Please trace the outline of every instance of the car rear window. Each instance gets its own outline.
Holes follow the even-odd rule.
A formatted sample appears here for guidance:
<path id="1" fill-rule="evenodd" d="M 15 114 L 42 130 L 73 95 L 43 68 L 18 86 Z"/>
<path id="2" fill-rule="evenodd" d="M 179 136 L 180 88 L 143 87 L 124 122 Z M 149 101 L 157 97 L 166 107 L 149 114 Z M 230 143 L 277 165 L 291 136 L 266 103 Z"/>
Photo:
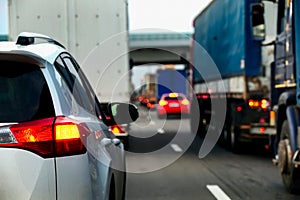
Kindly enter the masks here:
<path id="1" fill-rule="evenodd" d="M 39 67 L 30 64 L 17 62 L 5 61 L 0 61 L 0 105 L 1 109 L 0 114 L 0 123 L 7 122 L 20 122 L 33 120 L 45 118 L 49 117 L 54 116 L 54 109 L 52 101 L 48 86 L 42 72 Z"/>
<path id="2" fill-rule="evenodd" d="M 167 96 L 166 98 L 165 96 L 165 100 L 183 100 L 183 97 L 180 96 L 176 97 L 171 97 Z"/>

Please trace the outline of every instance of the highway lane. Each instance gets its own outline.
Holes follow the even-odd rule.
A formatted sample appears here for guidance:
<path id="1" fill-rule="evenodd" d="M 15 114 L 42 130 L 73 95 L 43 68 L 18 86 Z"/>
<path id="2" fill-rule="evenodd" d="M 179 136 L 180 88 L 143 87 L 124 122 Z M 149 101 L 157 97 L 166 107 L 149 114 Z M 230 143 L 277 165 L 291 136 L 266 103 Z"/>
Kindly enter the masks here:
<path id="1" fill-rule="evenodd" d="M 190 132 L 189 119 L 175 119 L 157 120 L 154 110 L 140 118 L 137 123 L 132 126 L 131 136 L 129 140 L 129 149 L 126 156 L 128 173 L 127 180 L 126 199 L 131 200 L 145 199 L 148 200 L 172 199 L 176 200 L 211 199 L 220 199 L 224 200 L 229 199 L 285 199 L 299 199 L 300 196 L 290 194 L 286 192 L 282 184 L 278 168 L 272 164 L 270 154 L 263 149 L 255 146 L 247 146 L 251 151 L 246 149 L 242 154 L 234 154 L 217 145 L 213 149 L 205 158 L 199 158 L 198 153 L 199 149 L 203 143 L 203 139 Z"/>

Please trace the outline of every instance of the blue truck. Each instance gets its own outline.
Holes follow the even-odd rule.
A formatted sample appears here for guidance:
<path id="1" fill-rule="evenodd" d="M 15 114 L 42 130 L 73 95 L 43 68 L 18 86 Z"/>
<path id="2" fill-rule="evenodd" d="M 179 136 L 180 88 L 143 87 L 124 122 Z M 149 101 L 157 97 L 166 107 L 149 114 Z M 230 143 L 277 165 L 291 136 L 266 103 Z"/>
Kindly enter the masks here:
<path id="1" fill-rule="evenodd" d="M 299 135 L 300 127 L 300 0 L 277 0 L 279 1 L 272 0 L 277 3 L 278 9 L 272 14 L 277 18 L 276 29 L 276 38 L 272 44 L 275 48 L 274 55 L 274 61 L 272 64 L 272 86 L 271 91 L 272 95 L 272 107 L 276 114 L 276 131 L 275 156 L 274 163 L 278 165 L 281 173 L 283 183 L 287 190 L 292 193 L 300 193 L 300 133 Z M 259 21 L 263 21 L 261 15 Z M 268 1 L 263 1 L 265 5 Z"/>
<path id="2" fill-rule="evenodd" d="M 8 35 L 3 35 L 5 34 L 1 35 L 0 33 L 0 41 L 8 41 Z"/>
<path id="3" fill-rule="evenodd" d="M 263 7 L 259 7 L 260 0 L 213 0 L 194 20 L 194 28 L 193 41 L 191 47 L 190 83 L 193 89 L 191 97 L 192 99 L 191 120 L 190 118 L 192 132 L 196 132 L 204 136 L 208 133 L 208 130 L 215 130 L 214 133 L 219 131 L 219 142 L 227 149 L 239 154 L 244 143 L 256 143 L 268 149 L 272 147 L 276 133 L 274 113 L 271 109 L 270 76 L 271 71 L 269 63 L 273 61 L 273 56 L 269 56 L 273 50 L 272 47 L 261 45 L 265 38 L 265 27 L 259 24 L 254 26 L 258 17 L 254 16 L 253 14 L 257 8 L 263 9 Z M 221 116 L 224 115 L 224 122 L 216 120 L 210 121 L 216 116 Z M 212 108 L 212 102 L 217 102 L 217 109 Z M 275 18 L 271 14 L 269 18 Z"/>
<path id="4" fill-rule="evenodd" d="M 185 69 L 161 68 L 163 69 L 158 68 L 156 72 L 157 82 L 157 86 L 156 91 L 157 95 L 157 101 L 159 101 L 161 97 L 164 93 L 170 93 L 174 92 L 181 93 L 185 95 L 187 95 L 187 89 L 188 85 L 187 78 L 187 74 Z"/>

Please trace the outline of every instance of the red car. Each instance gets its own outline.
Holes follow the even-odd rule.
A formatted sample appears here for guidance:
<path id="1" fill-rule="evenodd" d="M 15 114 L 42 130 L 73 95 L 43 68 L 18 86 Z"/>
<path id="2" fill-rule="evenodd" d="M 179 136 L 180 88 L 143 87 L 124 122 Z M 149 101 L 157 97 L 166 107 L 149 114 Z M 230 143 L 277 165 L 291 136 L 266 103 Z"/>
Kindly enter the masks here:
<path id="1" fill-rule="evenodd" d="M 162 118 L 167 115 L 183 115 L 188 116 L 190 112 L 190 102 L 183 93 L 167 93 L 162 95 L 160 100 L 157 106 L 157 114 L 159 118 Z"/>

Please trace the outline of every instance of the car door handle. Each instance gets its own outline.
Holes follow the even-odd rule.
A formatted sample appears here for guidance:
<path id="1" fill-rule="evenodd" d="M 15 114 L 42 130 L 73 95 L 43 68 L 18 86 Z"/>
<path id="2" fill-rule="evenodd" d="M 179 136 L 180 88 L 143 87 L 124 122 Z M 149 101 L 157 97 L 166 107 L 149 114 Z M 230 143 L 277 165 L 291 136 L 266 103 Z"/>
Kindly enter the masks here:
<path id="1" fill-rule="evenodd" d="M 112 144 L 112 140 L 108 138 L 104 138 L 101 140 L 101 144 L 104 146 L 107 146 Z"/>
<path id="2" fill-rule="evenodd" d="M 107 146 L 113 144 L 116 146 L 119 146 L 121 142 L 120 139 L 114 138 L 115 139 L 103 138 L 101 142 L 104 146 Z"/>
<path id="3" fill-rule="evenodd" d="M 116 138 L 112 139 L 111 141 L 114 145 L 119 146 L 121 143 L 120 139 Z"/>

